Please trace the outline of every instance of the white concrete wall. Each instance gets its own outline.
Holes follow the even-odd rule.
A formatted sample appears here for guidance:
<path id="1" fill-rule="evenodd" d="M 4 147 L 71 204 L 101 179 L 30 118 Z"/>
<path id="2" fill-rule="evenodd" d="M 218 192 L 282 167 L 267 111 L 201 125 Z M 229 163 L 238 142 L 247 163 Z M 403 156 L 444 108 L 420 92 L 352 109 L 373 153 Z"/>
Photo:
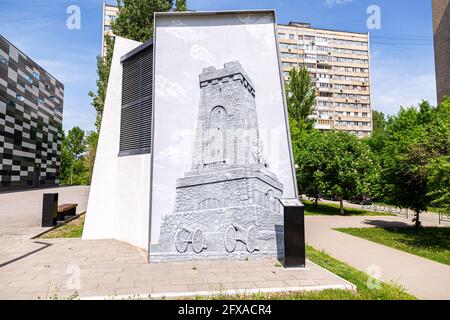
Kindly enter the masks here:
<path id="1" fill-rule="evenodd" d="M 149 229 L 149 205 L 151 158 L 150 154 L 124 157 L 118 157 L 120 136 L 121 100 L 122 78 L 122 66 L 120 62 L 121 57 L 141 44 L 137 42 L 118 37 L 117 36 L 114 51 L 98 146 L 87 210 L 86 220 L 83 235 L 83 240 L 106 239 L 114 239 L 126 242 L 146 250 L 148 249 Z"/>

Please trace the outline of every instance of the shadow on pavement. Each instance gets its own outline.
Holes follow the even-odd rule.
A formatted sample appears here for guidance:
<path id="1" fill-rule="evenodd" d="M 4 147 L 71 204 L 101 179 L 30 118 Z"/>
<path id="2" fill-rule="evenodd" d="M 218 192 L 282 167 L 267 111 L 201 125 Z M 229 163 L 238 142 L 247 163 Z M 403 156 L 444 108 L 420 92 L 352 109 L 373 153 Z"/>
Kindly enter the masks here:
<path id="1" fill-rule="evenodd" d="M 34 254 L 43 250 L 51 246 L 53 244 L 36 241 L 34 243 L 42 245 L 42 247 L 29 252 L 23 255 L 13 259 L 0 264 L 0 268 L 4 267 L 12 263 L 16 262 Z"/>

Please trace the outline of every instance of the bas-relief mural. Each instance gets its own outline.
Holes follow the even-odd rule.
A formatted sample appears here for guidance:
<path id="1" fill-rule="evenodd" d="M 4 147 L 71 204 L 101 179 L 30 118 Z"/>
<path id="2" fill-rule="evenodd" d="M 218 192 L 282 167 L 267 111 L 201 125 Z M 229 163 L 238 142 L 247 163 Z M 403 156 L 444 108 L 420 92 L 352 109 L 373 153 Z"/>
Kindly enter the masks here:
<path id="1" fill-rule="evenodd" d="M 262 144 L 260 140 L 255 97 L 257 93 L 254 84 L 238 61 L 225 63 L 223 70 L 212 67 L 205 68 L 199 77 L 200 99 L 191 170 L 177 180 L 175 207 L 174 211 L 163 216 L 159 243 L 151 245 L 150 256 L 151 261 L 214 259 L 231 257 L 272 256 L 280 255 L 282 249 L 282 217 L 280 204 L 277 199 L 282 197 L 284 187 L 270 169 L 269 164 L 264 160 Z"/>

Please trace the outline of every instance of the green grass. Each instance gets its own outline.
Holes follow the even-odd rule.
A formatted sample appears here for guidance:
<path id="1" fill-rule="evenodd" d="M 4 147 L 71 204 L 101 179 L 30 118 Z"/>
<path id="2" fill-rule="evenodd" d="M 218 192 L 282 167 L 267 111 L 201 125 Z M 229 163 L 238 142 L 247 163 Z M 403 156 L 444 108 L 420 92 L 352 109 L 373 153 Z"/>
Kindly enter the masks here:
<path id="1" fill-rule="evenodd" d="M 325 204 L 319 202 L 317 208 L 315 208 L 313 202 L 308 200 L 303 201 L 305 208 L 305 215 L 308 216 L 391 216 L 393 214 L 368 211 L 354 208 L 345 208 L 345 214 L 343 215 L 340 214 L 340 209 L 339 204 L 335 205 L 336 204 Z"/>
<path id="2" fill-rule="evenodd" d="M 307 245 L 307 255 L 309 260 L 354 284 L 357 288 L 356 292 L 345 290 L 326 290 L 318 292 L 297 292 L 275 293 L 271 294 L 261 293 L 250 295 L 239 295 L 233 296 L 223 295 L 219 295 L 212 297 L 199 297 L 196 299 L 231 300 L 415 300 L 416 298 L 408 293 L 397 285 L 380 282 L 378 287 L 372 290 L 368 286 L 369 276 L 365 273 L 358 270 L 344 263 L 337 260 L 325 253 L 317 250 Z"/>
<path id="3" fill-rule="evenodd" d="M 354 284 L 357 288 L 354 298 L 364 300 L 406 300 L 417 299 L 408 293 L 397 285 L 380 282 L 379 288 L 375 289 L 370 289 L 367 285 L 369 278 L 367 274 L 356 269 L 347 264 L 337 260 L 325 253 L 308 246 L 307 247 L 307 253 L 308 259 L 322 267 L 332 272 L 350 282 Z"/>
<path id="4" fill-rule="evenodd" d="M 435 261 L 448 265 L 450 265 L 450 228 L 426 227 L 417 230 L 412 228 L 392 228 L 388 229 L 382 228 L 344 228 L 336 230 L 347 234 L 365 239 L 400 250 Z"/>
<path id="5" fill-rule="evenodd" d="M 43 235 L 41 238 L 45 239 L 60 238 L 80 238 L 82 235 L 84 225 L 85 217 L 84 215 L 80 217 L 71 221 L 70 222 Z"/>

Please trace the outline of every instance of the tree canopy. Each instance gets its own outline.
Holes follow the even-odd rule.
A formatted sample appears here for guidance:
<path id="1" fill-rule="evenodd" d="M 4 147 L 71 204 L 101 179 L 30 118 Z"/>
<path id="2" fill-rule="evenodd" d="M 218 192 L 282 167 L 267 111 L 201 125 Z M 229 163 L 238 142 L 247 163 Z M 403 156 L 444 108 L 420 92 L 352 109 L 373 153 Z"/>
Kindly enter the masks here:
<path id="1" fill-rule="evenodd" d="M 382 167 L 382 181 L 383 195 L 386 200 L 399 206 L 413 210 L 416 214 L 416 226 L 420 225 L 419 216 L 420 212 L 425 211 L 432 203 L 444 205 L 449 198 L 448 171 L 450 151 L 450 100 L 446 99 L 439 106 L 433 107 L 427 102 L 422 102 L 418 108 L 401 108 L 398 115 L 389 117 L 385 132 L 384 147 L 380 154 L 380 160 Z"/>
<path id="2" fill-rule="evenodd" d="M 299 142 L 300 146 L 299 151 L 296 156 L 295 161 L 298 167 L 297 172 L 298 183 L 301 191 L 314 194 L 315 195 L 327 193 L 340 198 L 341 208 L 341 213 L 344 214 L 343 204 L 342 200 L 354 196 L 373 194 L 379 179 L 379 167 L 375 157 L 367 144 L 353 135 L 345 132 L 326 132 L 322 133 L 315 130 L 308 134 L 304 134 Z"/>
<path id="3" fill-rule="evenodd" d="M 136 41 L 145 42 L 153 37 L 153 21 L 155 12 L 164 12 L 172 10 L 185 11 L 187 7 L 186 0 L 178 0 L 174 2 L 173 0 L 118 0 L 119 13 L 116 20 L 112 22 L 112 30 L 115 35 Z M 106 40 L 107 48 L 105 57 L 97 56 L 97 72 L 98 76 L 96 92 L 90 90 L 89 95 L 92 99 L 92 105 L 96 111 L 96 120 L 95 124 L 98 132 L 100 129 L 106 95 L 114 46 L 114 38 L 106 36 Z"/>
<path id="4" fill-rule="evenodd" d="M 311 131 L 314 125 L 314 121 L 311 117 L 315 107 L 316 90 L 313 84 L 308 70 L 304 66 L 299 70 L 293 68 L 289 74 L 289 80 L 286 85 L 286 91 L 288 110 L 291 126 L 298 131 Z"/>

